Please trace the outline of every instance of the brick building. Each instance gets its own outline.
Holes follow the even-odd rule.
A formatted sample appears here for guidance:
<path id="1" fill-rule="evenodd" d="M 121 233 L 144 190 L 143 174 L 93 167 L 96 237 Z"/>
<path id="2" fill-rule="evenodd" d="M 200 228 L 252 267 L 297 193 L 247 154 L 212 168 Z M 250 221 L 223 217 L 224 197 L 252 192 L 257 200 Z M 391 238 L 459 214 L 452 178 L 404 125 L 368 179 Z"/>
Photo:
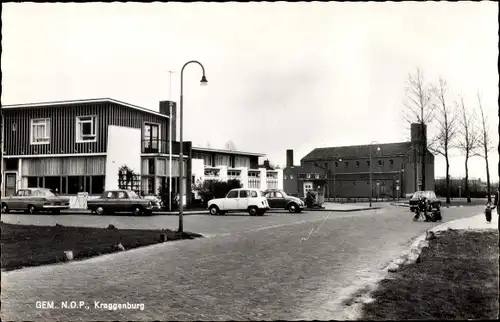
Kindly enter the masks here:
<path id="1" fill-rule="evenodd" d="M 284 170 L 283 175 L 284 180 L 283 185 L 285 192 L 293 195 L 304 196 L 308 190 L 317 191 L 326 198 L 366 198 L 370 197 L 391 198 L 403 197 L 418 190 L 434 190 L 434 156 L 428 149 L 426 153 L 426 163 L 425 170 L 426 174 L 425 187 L 422 187 L 422 149 L 425 144 L 425 128 L 418 124 L 411 124 L 411 141 L 405 142 L 352 146 L 316 148 L 301 159 L 300 165 L 294 165 L 293 158 L 293 150 L 287 150 L 287 166 Z M 370 171 L 372 179 L 370 188 Z"/>

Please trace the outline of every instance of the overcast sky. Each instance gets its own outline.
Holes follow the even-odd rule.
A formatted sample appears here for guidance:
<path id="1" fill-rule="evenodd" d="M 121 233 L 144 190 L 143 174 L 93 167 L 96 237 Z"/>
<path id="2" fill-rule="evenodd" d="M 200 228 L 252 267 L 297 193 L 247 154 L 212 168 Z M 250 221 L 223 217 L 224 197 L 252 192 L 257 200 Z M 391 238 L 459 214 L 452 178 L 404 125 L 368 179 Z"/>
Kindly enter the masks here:
<path id="1" fill-rule="evenodd" d="M 402 119 L 405 83 L 409 73 L 420 67 L 427 81 L 437 81 L 439 75 L 449 82 L 451 103 L 462 94 L 469 109 L 477 108 L 476 92 L 480 90 L 494 143 L 498 145 L 498 8 L 495 2 L 324 3 L 277 3 L 119 3 L 53 4 L 11 3 L 3 5 L 2 18 L 2 104 L 109 97 L 158 111 L 158 101 L 171 98 L 178 102 L 180 85 L 180 68 L 188 60 L 199 60 L 205 67 L 209 86 L 200 88 L 201 69 L 193 64 L 184 71 L 184 139 L 203 147 L 224 148 L 226 142 L 232 140 L 238 150 L 266 153 L 272 163 L 285 165 L 285 149 L 295 149 L 295 164 L 315 147 L 367 144 L 373 140 L 383 143 L 405 141 L 410 136 Z M 470 160 L 470 176 L 486 178 L 484 159 L 477 158 Z M 450 168 L 453 176 L 464 175 L 464 159 L 454 150 Z M 493 180 L 497 180 L 498 151 L 492 150 L 490 168 Z M 445 175 L 444 159 L 437 156 L 435 172 L 437 177 Z M 175 72 L 170 83 L 169 69 Z"/>

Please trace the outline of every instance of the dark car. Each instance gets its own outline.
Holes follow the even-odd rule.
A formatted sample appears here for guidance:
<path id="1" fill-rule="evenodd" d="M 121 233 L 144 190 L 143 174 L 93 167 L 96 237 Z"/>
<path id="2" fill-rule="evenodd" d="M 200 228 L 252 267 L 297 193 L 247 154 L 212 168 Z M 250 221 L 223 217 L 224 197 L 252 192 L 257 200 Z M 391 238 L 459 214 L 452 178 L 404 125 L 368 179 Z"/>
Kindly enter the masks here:
<path id="1" fill-rule="evenodd" d="M 284 191 L 276 189 L 271 189 L 263 191 L 270 207 L 271 208 L 279 208 L 287 210 L 292 213 L 298 213 L 303 210 L 305 205 L 303 201 L 296 197 L 291 196 L 287 195 Z"/>
<path id="2" fill-rule="evenodd" d="M 87 200 L 87 207 L 90 211 L 99 215 L 106 214 L 104 213 L 111 214 L 117 212 L 130 212 L 135 215 L 148 215 L 152 214 L 153 208 L 152 201 L 142 198 L 132 190 L 108 190 L 103 193 L 99 198 Z"/>
<path id="3" fill-rule="evenodd" d="M 415 212 L 418 206 L 419 199 L 425 198 L 428 202 L 430 207 L 432 208 L 439 209 L 441 206 L 441 202 L 437 197 L 434 191 L 418 191 L 413 194 L 413 195 L 409 202 L 411 212 Z"/>

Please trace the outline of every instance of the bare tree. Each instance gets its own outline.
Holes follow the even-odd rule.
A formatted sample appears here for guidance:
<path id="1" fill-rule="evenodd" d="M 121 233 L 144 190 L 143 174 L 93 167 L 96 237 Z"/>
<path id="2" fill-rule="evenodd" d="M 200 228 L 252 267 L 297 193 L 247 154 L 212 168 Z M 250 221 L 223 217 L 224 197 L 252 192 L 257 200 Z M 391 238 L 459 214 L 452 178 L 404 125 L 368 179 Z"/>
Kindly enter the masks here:
<path id="1" fill-rule="evenodd" d="M 480 148 L 481 146 L 479 153 L 476 155 L 483 157 L 485 160 L 486 169 L 487 181 L 488 202 L 491 202 L 491 186 L 489 169 L 489 165 L 488 154 L 493 148 L 493 147 L 490 135 L 490 130 L 484 114 L 484 112 L 481 101 L 481 97 L 478 91 L 477 95 L 481 116 L 480 137 L 479 135 Z"/>
<path id="2" fill-rule="evenodd" d="M 457 133 L 457 114 L 451 106 L 447 104 L 447 95 L 448 89 L 446 81 L 441 78 L 440 77 L 438 85 L 432 85 L 432 93 L 436 98 L 438 102 L 436 106 L 438 116 L 436 119 L 437 131 L 437 135 L 433 138 L 429 144 L 429 149 L 433 152 L 441 155 L 445 158 L 446 166 L 446 204 L 450 204 L 450 196 L 449 155 L 449 150 L 453 147 L 455 138 Z"/>
<path id="3" fill-rule="evenodd" d="M 464 193 L 467 199 L 467 203 L 471 203 L 470 192 L 468 182 L 468 164 L 469 158 L 477 154 L 477 151 L 479 147 L 479 134 L 476 127 L 474 125 L 476 118 L 475 113 L 469 114 L 466 109 L 464 102 L 463 97 L 461 97 L 460 112 L 460 118 L 459 122 L 460 128 L 458 134 L 457 147 L 463 154 L 465 158 L 465 172 Z"/>
<path id="4" fill-rule="evenodd" d="M 228 141 L 225 145 L 225 149 L 228 150 L 232 151 L 236 150 L 236 147 L 233 141 L 229 140 L 231 141 Z"/>
<path id="5" fill-rule="evenodd" d="M 426 186 L 425 174 L 426 162 L 426 152 L 428 148 L 426 129 L 428 124 L 430 124 L 434 114 L 434 107 L 431 103 L 431 92 L 429 86 L 425 84 L 423 74 L 418 67 L 415 74 L 409 74 L 406 87 L 405 88 L 405 96 L 406 96 L 404 116 L 405 120 L 409 123 L 420 123 L 423 132 L 421 136 L 423 139 L 419 143 L 420 148 L 414 151 L 420 150 L 422 165 L 422 175 L 421 179 L 422 183 L 422 189 L 425 190 Z"/>

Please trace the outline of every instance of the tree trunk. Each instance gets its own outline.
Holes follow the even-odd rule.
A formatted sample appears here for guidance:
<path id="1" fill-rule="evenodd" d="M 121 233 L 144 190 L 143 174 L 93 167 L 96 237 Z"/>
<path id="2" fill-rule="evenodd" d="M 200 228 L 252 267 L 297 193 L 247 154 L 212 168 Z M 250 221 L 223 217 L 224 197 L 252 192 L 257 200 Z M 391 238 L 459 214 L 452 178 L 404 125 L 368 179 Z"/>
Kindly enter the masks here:
<path id="1" fill-rule="evenodd" d="M 468 181 L 468 156 L 466 156 L 465 161 L 465 173 L 464 190 L 464 195 L 465 195 L 467 199 L 467 203 L 469 203 L 471 202 L 469 190 Z"/>
<path id="2" fill-rule="evenodd" d="M 446 168 L 446 204 L 449 205 L 450 203 L 450 186 L 449 167 L 449 158 L 447 152 L 445 152 Z"/>
<path id="3" fill-rule="evenodd" d="M 487 197 L 487 201 L 491 203 L 491 188 L 490 177 L 489 168 L 488 153 L 486 149 L 485 154 L 486 167 L 487 177 L 487 193 L 488 193 Z"/>
<path id="4" fill-rule="evenodd" d="M 422 175 L 421 173 L 422 189 L 420 189 L 424 191 L 427 190 L 426 185 L 426 152 L 427 148 L 426 141 L 426 133 L 425 124 L 422 123 L 422 127 L 421 129 L 423 133 L 422 134 L 423 141 L 422 148 L 422 161 L 421 159 L 422 165 Z"/>

